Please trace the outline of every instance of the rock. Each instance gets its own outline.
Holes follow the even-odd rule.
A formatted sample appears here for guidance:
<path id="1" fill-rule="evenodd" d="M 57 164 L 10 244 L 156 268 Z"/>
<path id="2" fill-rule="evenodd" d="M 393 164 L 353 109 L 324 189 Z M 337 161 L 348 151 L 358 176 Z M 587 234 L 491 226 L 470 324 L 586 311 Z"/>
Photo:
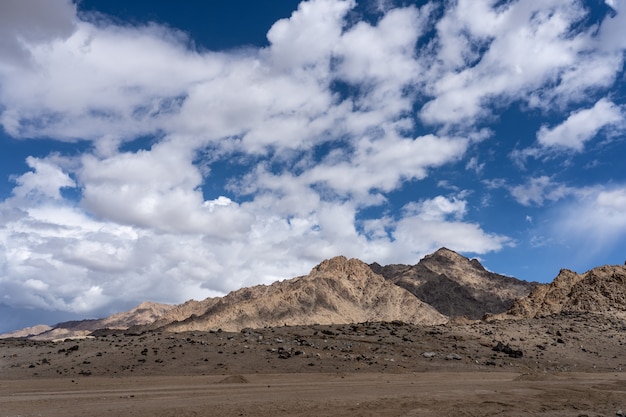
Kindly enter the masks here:
<path id="1" fill-rule="evenodd" d="M 450 354 L 446 355 L 445 359 L 448 360 L 461 360 L 462 358 L 463 357 L 455 353 Z"/>
<path id="2" fill-rule="evenodd" d="M 523 357 L 523 353 L 522 350 L 516 350 L 512 348 L 511 348 L 509 344 L 504 345 L 503 343 L 499 341 L 492 349 L 493 351 L 497 352 L 501 352 L 506 354 L 510 357 L 515 358 L 519 358 Z"/>
<path id="3" fill-rule="evenodd" d="M 436 356 L 436 353 L 434 352 L 426 352 L 422 353 L 422 356 L 426 358 L 432 358 Z"/>

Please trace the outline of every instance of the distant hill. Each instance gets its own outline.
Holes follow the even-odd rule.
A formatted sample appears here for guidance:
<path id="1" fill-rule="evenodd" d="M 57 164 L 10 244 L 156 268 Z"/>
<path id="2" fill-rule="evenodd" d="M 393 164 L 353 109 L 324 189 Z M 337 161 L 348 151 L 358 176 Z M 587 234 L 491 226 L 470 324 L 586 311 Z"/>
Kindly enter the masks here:
<path id="1" fill-rule="evenodd" d="M 535 318 L 559 313 L 580 312 L 590 312 L 621 319 L 626 319 L 626 266 L 619 265 L 607 266 L 595 267 L 581 275 L 563 268 L 551 284 L 543 284 L 538 286 L 529 296 L 516 301 L 510 310 L 498 318 Z"/>
<path id="2" fill-rule="evenodd" d="M 153 322 L 167 311 L 175 306 L 150 302 L 144 302 L 135 308 L 125 312 L 117 313 L 102 319 L 71 321 L 60 323 L 53 327 L 41 325 L 6 334 L 0 335 L 0 338 L 19 337 L 27 337 L 34 340 L 51 340 L 69 338 L 85 337 L 96 330 L 105 328 L 114 329 L 127 329 L 132 326 L 148 324 Z"/>
<path id="3" fill-rule="evenodd" d="M 381 266 L 377 264 L 370 265 L 373 271 L 382 275 L 391 282 L 409 291 L 421 300 L 429 304 L 446 316 L 453 317 L 463 316 L 472 319 L 481 319 L 485 314 L 501 313 L 510 308 L 517 299 L 527 296 L 537 285 L 514 278 L 487 271 L 477 259 L 470 260 L 447 248 L 441 248 L 434 253 L 426 256 L 414 266 L 402 265 Z"/>
<path id="4" fill-rule="evenodd" d="M 52 330 L 53 328 L 52 326 L 41 324 L 25 328 L 8 333 L 0 335 L 0 338 L 27 338 L 35 336 Z"/>

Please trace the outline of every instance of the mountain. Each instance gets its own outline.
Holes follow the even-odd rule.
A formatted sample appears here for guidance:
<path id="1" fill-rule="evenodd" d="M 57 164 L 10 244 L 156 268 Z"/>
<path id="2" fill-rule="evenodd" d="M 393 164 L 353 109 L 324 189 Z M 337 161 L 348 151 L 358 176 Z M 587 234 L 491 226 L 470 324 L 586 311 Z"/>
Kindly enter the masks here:
<path id="1" fill-rule="evenodd" d="M 221 329 L 228 331 L 237 331 L 243 328 L 256 328 L 292 325 L 355 323 L 371 321 L 390 321 L 397 320 L 414 324 L 436 325 L 447 322 L 447 318 L 405 290 L 393 284 L 374 272 L 368 265 L 356 259 L 350 259 L 340 256 L 322 262 L 311 271 L 308 275 L 274 283 L 270 285 L 263 285 L 237 290 L 221 298 L 205 300 L 206 310 L 200 314 L 195 314 L 181 321 L 175 321 L 160 327 L 160 330 L 178 332 L 183 331 Z"/>
<path id="2" fill-rule="evenodd" d="M 372 321 L 390 321 L 397 320 L 409 323 L 430 325 L 445 323 L 449 317 L 463 316 L 473 319 L 481 318 L 487 313 L 502 313 L 512 306 L 515 300 L 527 296 L 537 285 L 486 271 L 476 259 L 470 260 L 446 248 L 442 248 L 425 257 L 415 265 L 368 265 L 356 259 L 348 259 L 341 256 L 324 261 L 312 269 L 308 275 L 274 283 L 236 290 L 223 297 L 208 298 L 200 301 L 191 300 L 176 306 L 146 302 L 131 310 L 102 319 L 65 322 L 50 328 L 30 329 L 0 337 L 26 337 L 45 340 L 82 337 L 101 329 L 121 329 L 136 332 L 159 329 L 167 331 L 206 330 L 210 329 L 237 330 L 247 327 L 318 324 L 339 324 Z"/>
<path id="3" fill-rule="evenodd" d="M 606 265 L 592 269 L 582 274 L 565 269 L 561 270 L 551 284 L 541 284 L 532 292 L 528 296 L 517 301 L 505 314 L 501 314 L 498 318 L 535 318 L 559 313 L 584 312 L 590 312 L 621 319 L 626 321 L 626 266 L 618 265 L 610 266 Z"/>
<path id="4" fill-rule="evenodd" d="M 487 271 L 476 258 L 471 260 L 447 248 L 441 248 L 434 253 L 426 256 L 414 266 L 402 265 L 381 266 L 377 264 L 369 265 L 373 271 L 384 276 L 387 280 L 409 291 L 421 300 L 427 303 L 446 316 L 453 317 L 463 316 L 472 319 L 480 319 L 486 314 L 501 313 L 510 308 L 517 299 L 527 296 L 538 284 L 524 281 Z"/>
<path id="5" fill-rule="evenodd" d="M 127 329 L 132 326 L 143 325 L 151 323 L 175 306 L 150 302 L 145 302 L 128 311 L 114 314 L 102 319 L 71 321 L 60 323 L 52 327 L 41 325 L 19 331 L 1 335 L 0 338 L 15 337 L 27 337 L 34 340 L 54 340 L 59 339 L 84 337 L 96 330 L 105 328 L 114 329 Z"/>

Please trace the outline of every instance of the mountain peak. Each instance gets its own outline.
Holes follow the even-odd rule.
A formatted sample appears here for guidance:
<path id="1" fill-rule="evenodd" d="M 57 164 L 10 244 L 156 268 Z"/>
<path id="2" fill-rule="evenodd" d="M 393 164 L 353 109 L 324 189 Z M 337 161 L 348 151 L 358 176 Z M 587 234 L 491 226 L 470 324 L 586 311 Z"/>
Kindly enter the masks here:
<path id="1" fill-rule="evenodd" d="M 442 247 L 433 253 L 424 257 L 422 261 L 435 260 L 441 262 L 469 262 L 469 259 L 452 250 L 445 247 Z"/>
<path id="2" fill-rule="evenodd" d="M 339 277 L 349 277 L 360 273 L 364 273 L 368 274 L 372 272 L 369 266 L 360 260 L 355 258 L 348 259 L 344 256 L 337 256 L 323 261 L 312 269 L 311 274 L 322 273 L 326 273 L 335 274 Z"/>
<path id="3" fill-rule="evenodd" d="M 469 318 L 478 319 L 487 313 L 494 313 L 503 312 L 510 308 L 515 300 L 526 295 L 534 288 L 535 284 L 529 283 L 512 278 L 489 272 L 475 259 L 471 260 L 443 246 L 435 252 L 422 258 L 418 264 L 408 268 L 403 268 L 398 266 L 378 268 L 385 277 L 400 286 L 408 290 L 420 299 L 436 308 L 441 313 L 451 317 L 458 316 L 465 316 Z"/>

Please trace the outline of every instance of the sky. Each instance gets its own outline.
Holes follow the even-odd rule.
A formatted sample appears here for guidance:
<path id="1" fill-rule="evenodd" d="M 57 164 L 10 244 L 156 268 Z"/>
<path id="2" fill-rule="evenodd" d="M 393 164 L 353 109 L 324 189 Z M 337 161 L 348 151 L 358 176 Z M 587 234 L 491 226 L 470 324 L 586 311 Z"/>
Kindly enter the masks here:
<path id="1" fill-rule="evenodd" d="M 626 73 L 626 2 L 622 0 L 479 0 L 433 1 L 383 0 L 236 1 L 4 0 L 0 4 L 0 333 L 35 324 L 104 316 L 132 308 L 144 300 L 172 303 L 223 295 L 235 289 L 303 275 L 321 261 L 339 254 L 381 264 L 413 264 L 443 246 L 482 262 L 488 270 L 530 281 L 551 282 L 562 267 L 582 272 L 603 264 L 623 264 L 626 259 Z"/>

